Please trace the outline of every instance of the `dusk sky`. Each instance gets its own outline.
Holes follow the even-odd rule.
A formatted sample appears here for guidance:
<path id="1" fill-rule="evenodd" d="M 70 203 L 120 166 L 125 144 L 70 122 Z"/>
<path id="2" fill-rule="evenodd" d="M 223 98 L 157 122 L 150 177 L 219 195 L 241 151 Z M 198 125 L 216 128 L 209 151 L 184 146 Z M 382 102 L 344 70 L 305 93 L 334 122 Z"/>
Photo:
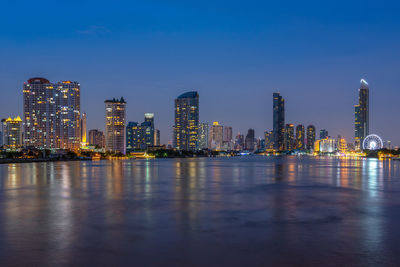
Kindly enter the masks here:
<path id="1" fill-rule="evenodd" d="M 354 107 L 356 103 L 360 79 L 364 78 L 370 84 L 370 131 L 400 146 L 399 100 L 400 96 L 400 28 L 399 3 L 395 1 L 201 1 L 101 1 L 69 0 L 65 1 L 4 1 L 0 18 L 0 78 L 1 84 L 0 117 L 22 115 L 22 84 L 31 77 L 44 77 L 53 82 L 64 80 L 78 81 L 81 85 L 81 110 L 87 113 L 89 129 L 104 129 L 104 99 L 123 96 L 127 102 L 127 120 L 143 122 L 145 112 L 155 112 L 155 127 L 160 129 L 162 144 L 172 140 L 172 127 L 174 120 L 174 98 L 186 91 L 197 90 L 200 95 L 200 122 L 218 121 L 223 125 L 232 126 L 235 134 L 254 127 L 258 138 L 267 130 L 272 130 L 272 92 L 279 91 L 286 100 L 286 122 L 296 124 L 314 124 L 318 130 L 325 127 L 331 136 L 342 134 L 349 143 L 354 141 Z"/>

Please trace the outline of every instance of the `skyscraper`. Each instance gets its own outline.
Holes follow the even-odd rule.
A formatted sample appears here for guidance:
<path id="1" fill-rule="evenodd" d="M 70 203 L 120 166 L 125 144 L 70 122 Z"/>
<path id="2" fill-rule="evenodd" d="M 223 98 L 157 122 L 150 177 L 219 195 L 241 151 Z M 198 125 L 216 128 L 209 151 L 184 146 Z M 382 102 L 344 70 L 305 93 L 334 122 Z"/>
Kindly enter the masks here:
<path id="1" fill-rule="evenodd" d="M 325 129 L 321 129 L 320 132 L 320 137 L 321 141 L 323 139 L 325 139 L 329 137 L 329 134 L 327 130 Z"/>
<path id="2" fill-rule="evenodd" d="M 254 129 L 250 129 L 252 128 L 248 129 L 248 132 L 245 139 L 245 149 L 251 151 L 253 151 L 255 147 L 255 133 Z"/>
<path id="3" fill-rule="evenodd" d="M 26 146 L 32 146 L 40 148 L 57 148 L 75 150 L 79 149 L 81 141 L 80 104 L 80 86 L 78 82 L 64 81 L 52 84 L 49 80 L 42 78 L 31 78 L 23 85 L 24 109 L 24 129 L 25 135 L 24 142 Z"/>
<path id="4" fill-rule="evenodd" d="M 199 117 L 199 94 L 194 91 L 190 92 L 186 92 L 175 99 L 175 113 L 174 136 L 174 147 L 180 150 L 194 150 L 198 149 L 198 139 Z"/>
<path id="5" fill-rule="evenodd" d="M 209 148 L 215 150 L 222 150 L 223 142 L 223 126 L 219 124 L 220 123 L 216 121 L 215 123 L 214 121 L 210 128 L 209 141 Z"/>
<path id="6" fill-rule="evenodd" d="M 297 125 L 296 128 L 296 149 L 300 150 L 304 150 L 305 148 L 305 127 L 302 125 Z"/>
<path id="7" fill-rule="evenodd" d="M 274 148 L 279 151 L 283 151 L 284 149 L 284 144 L 285 122 L 285 118 L 284 99 L 281 97 L 279 93 L 274 93 L 273 96 L 273 122 L 274 144 Z"/>
<path id="8" fill-rule="evenodd" d="M 306 146 L 307 150 L 313 150 L 316 137 L 316 133 L 315 126 L 313 125 L 309 125 L 307 128 L 307 142 Z"/>
<path id="9" fill-rule="evenodd" d="M 209 135 L 209 127 L 208 123 L 200 123 L 199 130 L 199 149 L 207 149 L 209 144 L 208 145 Z"/>
<path id="10" fill-rule="evenodd" d="M 116 99 L 108 100 L 105 101 L 106 119 L 106 150 L 115 153 L 120 153 L 125 154 L 125 126 L 126 106 L 126 102 L 122 96 L 120 100 Z"/>
<path id="11" fill-rule="evenodd" d="M 22 121 L 20 117 L 19 116 L 13 119 L 11 117 L 2 120 L 2 127 L 3 139 L 2 144 L 3 144 L 5 148 L 12 149 L 18 148 L 22 146 Z"/>
<path id="12" fill-rule="evenodd" d="M 159 129 L 155 129 L 154 134 L 154 144 L 155 146 L 159 146 L 160 144 L 160 131 Z"/>
<path id="13" fill-rule="evenodd" d="M 292 124 L 286 124 L 285 128 L 284 141 L 284 149 L 287 151 L 293 150 L 294 146 L 294 125 Z"/>
<path id="14" fill-rule="evenodd" d="M 146 147 L 149 146 L 153 146 L 154 144 L 154 114 L 152 113 L 146 113 L 144 114 L 145 118 L 144 123 L 142 123 L 142 126 L 144 126 L 144 134 Z"/>
<path id="15" fill-rule="evenodd" d="M 361 149 L 362 143 L 365 137 L 369 135 L 369 90 L 368 83 L 362 78 L 360 82 L 361 84 L 359 90 L 359 94 L 358 105 L 355 105 L 355 147 L 357 150 Z"/>
<path id="16" fill-rule="evenodd" d="M 84 147 L 87 143 L 87 120 L 86 113 L 83 113 L 81 119 L 81 142 Z"/>
<path id="17" fill-rule="evenodd" d="M 265 139 L 264 146 L 266 150 L 270 150 L 274 148 L 273 133 L 272 131 L 266 131 L 265 134 Z"/>

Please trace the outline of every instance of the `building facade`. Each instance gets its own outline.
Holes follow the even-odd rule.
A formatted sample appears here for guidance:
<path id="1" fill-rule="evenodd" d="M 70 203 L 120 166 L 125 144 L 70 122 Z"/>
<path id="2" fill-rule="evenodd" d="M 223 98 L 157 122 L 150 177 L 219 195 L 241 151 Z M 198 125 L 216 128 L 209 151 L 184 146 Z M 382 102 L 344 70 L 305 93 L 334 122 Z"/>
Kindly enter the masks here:
<path id="1" fill-rule="evenodd" d="M 245 149 L 249 151 L 254 151 L 255 147 L 255 130 L 250 128 L 249 130 L 248 128 L 248 132 L 245 139 Z"/>
<path id="2" fill-rule="evenodd" d="M 181 150 L 189 150 L 193 151 L 198 149 L 198 140 L 199 118 L 199 94 L 194 91 L 190 92 L 186 92 L 175 99 L 175 122 L 173 131 L 174 140 L 173 145 L 176 149 Z"/>
<path id="3" fill-rule="evenodd" d="M 81 143 L 80 100 L 80 86 L 79 82 L 63 81 L 56 83 L 52 83 L 48 80 L 43 78 L 31 78 L 23 85 L 24 113 L 24 145 L 39 148 L 56 148 L 74 150 L 79 150 Z"/>
<path id="4" fill-rule="evenodd" d="M 274 149 L 274 143 L 273 132 L 271 131 L 267 131 L 264 133 L 265 139 L 264 143 L 264 147 L 266 150 L 270 150 Z"/>
<path id="5" fill-rule="evenodd" d="M 103 132 L 96 129 L 91 129 L 93 130 L 89 130 L 89 145 L 92 146 L 96 146 L 100 148 L 104 148 L 105 146 L 105 136 Z"/>
<path id="6" fill-rule="evenodd" d="M 214 121 L 210 128 L 209 139 L 209 148 L 213 150 L 218 150 L 218 151 L 222 150 L 223 144 L 223 131 L 224 127 L 223 126 L 218 123 L 220 122 Z"/>
<path id="7" fill-rule="evenodd" d="M 121 97 L 121 99 L 115 99 L 105 101 L 105 105 L 106 129 L 105 135 L 106 139 L 106 150 L 113 153 L 119 153 L 126 154 L 125 147 L 125 138 L 126 104 L 125 99 Z"/>
<path id="8" fill-rule="evenodd" d="M 2 145 L 7 149 L 14 149 L 22 147 L 23 144 L 22 139 L 22 121 L 20 117 L 19 116 L 13 119 L 11 117 L 2 120 Z"/>
<path id="9" fill-rule="evenodd" d="M 329 137 L 329 132 L 325 129 L 321 129 L 320 132 L 320 137 L 321 141 L 323 139 L 325 139 Z"/>
<path id="10" fill-rule="evenodd" d="M 274 146 L 275 150 L 279 151 L 283 151 L 284 149 L 285 124 L 285 103 L 283 97 L 278 93 L 274 93 L 273 96 L 273 124 L 274 142 Z"/>
<path id="11" fill-rule="evenodd" d="M 88 145 L 87 144 L 87 120 L 86 113 L 83 113 L 81 119 L 81 140 L 82 146 Z"/>
<path id="12" fill-rule="evenodd" d="M 295 140 L 294 137 L 294 125 L 292 124 L 286 124 L 285 127 L 284 144 L 284 150 L 289 151 L 294 149 Z"/>
<path id="13" fill-rule="evenodd" d="M 307 128 L 307 136 L 306 149 L 309 150 L 313 150 L 315 141 L 316 139 L 316 130 L 314 125 L 308 125 Z"/>
<path id="14" fill-rule="evenodd" d="M 362 148 L 362 144 L 365 137 L 369 135 L 369 87 L 367 82 L 363 78 L 360 83 L 361 83 L 359 90 L 358 105 L 355 105 L 355 147 L 358 151 Z"/>
<path id="15" fill-rule="evenodd" d="M 296 149 L 300 150 L 304 150 L 305 148 L 305 127 L 302 125 L 297 125 L 296 128 Z"/>
<path id="16" fill-rule="evenodd" d="M 200 123 L 199 128 L 199 149 L 207 149 L 209 144 L 209 124 L 207 123 Z"/>

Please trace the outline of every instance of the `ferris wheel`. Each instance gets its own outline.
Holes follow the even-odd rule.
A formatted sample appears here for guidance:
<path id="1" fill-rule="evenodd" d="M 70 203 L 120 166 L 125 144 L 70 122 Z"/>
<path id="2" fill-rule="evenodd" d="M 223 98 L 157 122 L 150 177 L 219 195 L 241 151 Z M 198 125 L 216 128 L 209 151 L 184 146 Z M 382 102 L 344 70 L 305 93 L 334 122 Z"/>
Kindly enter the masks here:
<path id="1" fill-rule="evenodd" d="M 383 142 L 381 138 L 378 135 L 372 134 L 366 137 L 363 142 L 363 149 L 366 150 L 378 150 L 383 148 Z"/>

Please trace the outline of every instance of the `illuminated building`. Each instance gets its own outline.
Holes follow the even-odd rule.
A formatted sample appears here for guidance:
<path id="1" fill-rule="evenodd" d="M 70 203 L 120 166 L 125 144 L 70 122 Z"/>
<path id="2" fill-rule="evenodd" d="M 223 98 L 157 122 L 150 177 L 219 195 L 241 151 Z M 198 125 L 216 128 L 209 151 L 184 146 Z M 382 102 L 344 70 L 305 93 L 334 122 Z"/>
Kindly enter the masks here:
<path id="1" fill-rule="evenodd" d="M 250 129 L 252 128 L 248 129 L 248 132 L 245 139 L 245 149 L 251 151 L 253 151 L 255 147 L 255 133 L 254 129 Z"/>
<path id="2" fill-rule="evenodd" d="M 105 137 L 103 132 L 96 129 L 91 129 L 93 130 L 89 130 L 89 145 L 92 146 L 96 146 L 100 148 L 104 148 L 105 146 Z"/>
<path id="3" fill-rule="evenodd" d="M 320 132 L 320 139 L 325 139 L 329 137 L 329 134 L 327 130 L 325 129 L 321 129 Z"/>
<path id="4" fill-rule="evenodd" d="M 357 150 L 360 150 L 362 144 L 365 137 L 369 135 L 369 89 L 368 84 L 363 78 L 360 83 L 361 83 L 359 90 L 359 94 L 358 105 L 355 105 L 355 146 Z"/>
<path id="5" fill-rule="evenodd" d="M 24 108 L 24 131 L 25 135 L 24 140 L 25 145 L 40 148 L 57 148 L 74 150 L 78 150 L 81 143 L 80 114 L 80 86 L 78 82 L 64 81 L 56 83 L 52 83 L 48 80 L 43 78 L 33 78 L 28 80 L 23 86 Z"/>
<path id="6" fill-rule="evenodd" d="M 116 99 L 108 100 L 105 101 L 106 119 L 106 130 L 105 134 L 106 140 L 106 150 L 115 153 L 120 153 L 125 154 L 125 125 L 126 107 L 126 103 L 122 96 L 120 100 Z"/>
<path id="7" fill-rule="evenodd" d="M 144 134 L 146 148 L 148 146 L 153 146 L 154 144 L 154 114 L 152 113 L 145 113 L 145 119 L 144 123 L 142 123 L 143 128 L 144 126 Z"/>
<path id="8" fill-rule="evenodd" d="M 22 121 L 20 117 L 19 116 L 13 119 L 11 117 L 2 120 L 2 127 L 3 139 L 2 143 L 5 148 L 12 149 L 20 148 L 22 145 Z"/>
<path id="9" fill-rule="evenodd" d="M 287 151 L 293 150 L 294 146 L 294 125 L 292 124 L 286 124 L 285 128 L 284 141 L 284 149 Z"/>
<path id="10" fill-rule="evenodd" d="M 346 153 L 347 151 L 347 145 L 346 140 L 339 135 L 338 134 L 337 143 L 337 150 L 341 153 Z"/>
<path id="11" fill-rule="evenodd" d="M 180 150 L 198 150 L 198 139 L 199 117 L 199 94 L 194 91 L 192 92 L 187 92 L 181 95 L 175 99 L 175 113 L 174 136 L 174 147 Z"/>
<path id="12" fill-rule="evenodd" d="M 320 152 L 320 146 L 321 140 L 316 140 L 314 143 L 314 152 Z"/>
<path id="13" fill-rule="evenodd" d="M 273 132 L 271 131 L 266 131 L 265 134 L 265 138 L 264 147 L 266 150 L 270 150 L 274 149 Z"/>
<path id="14" fill-rule="evenodd" d="M 87 143 L 87 120 L 86 113 L 84 113 L 82 114 L 81 123 L 81 140 L 82 146 L 85 146 Z"/>
<path id="15" fill-rule="evenodd" d="M 302 125 L 297 125 L 296 128 L 296 149 L 300 150 L 304 150 L 305 148 L 305 127 Z"/>
<path id="16" fill-rule="evenodd" d="M 209 127 L 208 123 L 200 123 L 199 130 L 199 149 L 207 149 L 209 144 Z"/>
<path id="17" fill-rule="evenodd" d="M 313 125 L 309 125 L 307 128 L 307 141 L 306 146 L 307 150 L 312 150 L 314 146 L 314 144 L 316 137 L 316 131 L 314 126 Z"/>
<path id="18" fill-rule="evenodd" d="M 138 149 L 146 149 L 150 146 L 154 146 L 155 142 L 154 115 L 153 113 L 145 113 L 145 118 L 144 122 L 139 125 L 137 122 L 129 122 L 126 128 L 126 145 L 127 151 L 132 151 Z"/>
<path id="19" fill-rule="evenodd" d="M 274 93 L 273 96 L 273 122 L 274 144 L 274 148 L 278 151 L 283 151 L 284 149 L 285 124 L 285 115 L 284 100 L 280 94 L 278 93 Z"/>
<path id="20" fill-rule="evenodd" d="M 223 126 L 218 123 L 220 122 L 213 122 L 213 123 L 210 128 L 209 141 L 209 148 L 215 150 L 222 150 L 223 142 Z"/>
<path id="21" fill-rule="evenodd" d="M 319 152 L 322 153 L 334 153 L 336 150 L 336 141 L 333 139 L 328 137 L 328 138 L 323 139 L 319 140 Z"/>
<path id="22" fill-rule="evenodd" d="M 159 129 L 155 129 L 154 136 L 154 145 L 156 146 L 160 146 L 160 131 Z"/>

